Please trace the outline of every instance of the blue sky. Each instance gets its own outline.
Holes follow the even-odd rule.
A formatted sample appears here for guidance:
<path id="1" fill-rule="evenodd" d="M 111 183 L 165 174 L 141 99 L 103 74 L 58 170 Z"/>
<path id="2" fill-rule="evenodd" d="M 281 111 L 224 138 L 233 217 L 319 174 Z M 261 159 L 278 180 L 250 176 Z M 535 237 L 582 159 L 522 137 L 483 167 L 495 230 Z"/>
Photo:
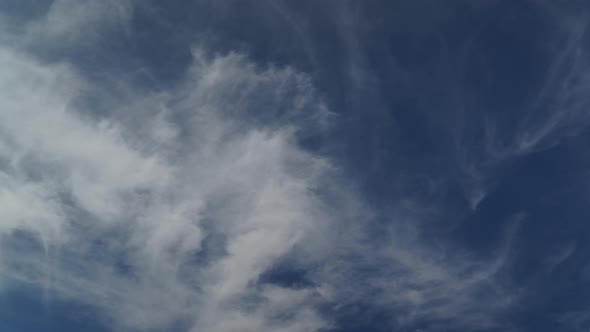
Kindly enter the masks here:
<path id="1" fill-rule="evenodd" d="M 589 189 L 590 57 L 588 29 L 590 6 L 585 1 L 513 0 L 394 1 L 176 0 L 3 0 L 0 7 L 0 331 L 159 331 L 216 332 L 283 331 L 288 332 L 587 331 L 590 327 Z"/>

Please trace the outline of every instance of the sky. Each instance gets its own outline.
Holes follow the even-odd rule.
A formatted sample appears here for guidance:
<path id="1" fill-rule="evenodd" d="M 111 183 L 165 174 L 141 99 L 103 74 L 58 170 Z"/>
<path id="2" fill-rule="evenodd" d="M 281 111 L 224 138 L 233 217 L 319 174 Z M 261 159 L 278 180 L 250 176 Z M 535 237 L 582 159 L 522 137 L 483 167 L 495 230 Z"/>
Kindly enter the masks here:
<path id="1" fill-rule="evenodd" d="M 590 5 L 587 1 L 519 0 L 219 0 L 1 0 L 0 5 L 0 330 L 8 332 L 262 332 L 448 332 L 452 331 L 581 332 L 590 330 L 590 27 Z"/>

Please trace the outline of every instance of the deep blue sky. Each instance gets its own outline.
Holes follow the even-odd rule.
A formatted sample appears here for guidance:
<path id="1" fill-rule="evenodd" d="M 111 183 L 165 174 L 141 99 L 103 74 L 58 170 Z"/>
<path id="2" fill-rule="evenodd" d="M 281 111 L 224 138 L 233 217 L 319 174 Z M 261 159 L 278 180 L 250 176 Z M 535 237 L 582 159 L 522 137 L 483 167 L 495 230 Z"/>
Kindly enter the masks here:
<path id="1" fill-rule="evenodd" d="M 14 208 L 0 199 L 0 217 L 6 208 L 7 226 L 0 229 L 1 240 L 0 325 L 1 331 L 238 331 L 242 330 L 351 332 L 356 331 L 585 331 L 590 328 L 590 190 L 590 56 L 588 28 L 590 3 L 584 1 L 514 0 L 290 1 L 198 0 L 113 2 L 5 0 L 0 3 L 1 54 L 16 54 L 51 73 L 66 67 L 88 84 L 63 104 L 74 117 L 54 122 L 76 132 L 69 124 L 108 122 L 114 130 L 96 134 L 130 149 L 130 157 L 111 156 L 107 147 L 70 152 L 72 137 L 53 139 L 61 129 L 30 139 L 25 128 L 52 122 L 41 116 L 53 103 L 40 101 L 38 110 L 21 101 L 23 96 L 4 91 L 0 97 L 0 110 L 10 119 L 22 108 L 44 120 L 19 120 L 0 127 L 0 184 L 15 193 L 32 192 L 59 208 L 61 241 L 46 240 L 39 229 L 18 213 L 28 205 L 41 206 L 24 194 L 23 208 Z M 246 288 L 227 298 L 217 299 L 217 284 L 209 284 L 217 263 L 234 256 L 243 231 L 241 220 L 259 212 L 243 213 L 264 180 L 231 157 L 252 132 L 291 132 L 293 137 L 278 140 L 281 174 L 269 187 L 306 182 L 303 193 L 289 191 L 271 205 L 280 226 L 293 205 L 310 223 L 302 238 L 283 251 L 280 247 L 245 248 L 267 258 L 231 261 L 233 274 L 250 273 Z M 204 200 L 187 218 L 203 233 L 198 245 L 185 250 L 162 245 L 175 258 L 174 272 L 146 258 L 154 244 L 183 242 L 182 238 L 143 225 L 143 214 L 111 211 L 96 202 L 102 194 L 134 207 L 156 212 L 154 200 L 185 208 L 185 201 Z M 109 166 L 118 158 L 127 166 L 141 165 L 149 155 L 178 170 L 179 178 L 160 186 L 159 171 L 146 170 L 146 179 L 130 180 L 136 172 Z M 177 141 L 152 144 L 149 124 L 160 105 L 178 133 Z M 277 313 L 263 305 L 271 298 L 265 287 L 315 294 Z M 261 315 L 264 324 L 222 328 L 229 308 L 238 308 L 243 316 Z M 139 298 L 145 293 L 134 282 L 154 291 L 121 310 L 104 289 L 124 289 Z M 14 77 L 46 82 L 17 66 L 14 72 L 0 68 L 0 89 L 16 85 Z M 274 149 L 254 139 L 249 156 L 263 165 L 273 164 Z M 169 311 L 149 302 L 172 296 L 169 287 L 189 296 Z M 307 319 L 298 312 L 306 307 L 324 322 L 313 325 L 282 325 Z M 61 78 L 33 91 L 58 96 Z M 316 179 L 314 161 L 321 158 L 332 165 Z M 198 127 L 191 127 L 192 109 L 205 109 Z M 211 67 L 223 74 L 207 83 L 201 75 Z M 81 135 L 81 148 L 104 141 Z M 174 281 L 156 279 L 156 271 L 178 275 Z M 253 226 L 256 230 L 275 230 L 273 222 Z M 219 147 L 203 148 L 220 132 Z M 99 188 L 87 196 L 77 185 Z M 107 269 L 116 277 L 95 277 Z M 115 185 L 102 187 L 100 182 L 114 179 Z M 55 147 L 45 148 L 44 140 L 55 141 Z M 166 225 L 167 213 L 156 215 Z M 320 110 L 330 113 L 318 121 Z M 199 54 L 206 64 L 199 68 Z"/>

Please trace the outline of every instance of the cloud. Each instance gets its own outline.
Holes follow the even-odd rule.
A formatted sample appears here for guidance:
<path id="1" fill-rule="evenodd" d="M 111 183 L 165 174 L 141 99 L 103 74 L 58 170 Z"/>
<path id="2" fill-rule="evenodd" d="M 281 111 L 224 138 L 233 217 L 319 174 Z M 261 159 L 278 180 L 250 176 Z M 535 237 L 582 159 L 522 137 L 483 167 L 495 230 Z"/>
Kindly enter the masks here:
<path id="1" fill-rule="evenodd" d="M 325 217 L 315 193 L 316 180 L 329 169 L 327 162 L 300 149 L 296 142 L 297 126 L 324 117 L 327 112 L 305 76 L 289 68 L 259 68 L 239 54 L 208 56 L 195 49 L 195 61 L 180 86 L 164 93 L 146 94 L 129 87 L 130 95 L 108 116 L 88 116 L 93 110 L 79 109 L 85 97 L 104 92 L 66 63 L 44 63 L 19 50 L 4 47 L 0 50 L 2 103 L 0 132 L 3 187 L 0 202 L 4 217 L 0 228 L 3 239 L 2 276 L 6 283 L 20 282 L 44 289 L 51 294 L 94 305 L 113 319 L 113 329 L 165 329 L 181 321 L 197 329 L 205 325 L 210 331 L 263 330 L 307 331 L 319 329 L 325 323 L 314 310 L 314 289 L 291 290 L 276 286 L 258 287 L 255 281 L 279 258 L 289 252 L 302 236 Z M 86 11 L 96 16 L 96 11 L 86 6 L 64 9 L 67 4 L 55 3 L 42 24 L 54 24 L 63 15 L 76 17 L 48 30 L 50 38 L 60 39 L 75 29 L 71 26 L 87 22 Z M 204 242 L 212 238 L 223 239 L 218 255 L 205 253 Z M 116 115 L 134 111 L 135 117 L 120 122 Z M 93 24 L 104 24 L 98 18 Z"/>
<path id="2" fill-rule="evenodd" d="M 453 329 L 482 330 L 497 328 L 509 330 L 512 326 L 501 317 L 518 305 L 520 296 L 518 287 L 510 283 L 506 277 L 511 265 L 510 254 L 517 235 L 519 220 L 514 220 L 506 231 L 502 241 L 489 256 L 485 257 L 468 252 L 438 241 L 426 240 L 427 224 L 418 215 L 406 212 L 403 206 L 398 206 L 386 221 L 388 226 L 377 235 L 369 236 L 370 221 L 364 220 L 362 226 L 349 225 L 359 234 L 356 238 L 350 236 L 353 232 L 344 225 L 338 226 L 342 235 L 331 237 L 330 242 L 334 244 L 328 257 L 308 252 L 304 261 L 315 267 L 310 277 L 323 286 L 322 293 L 334 306 L 335 311 L 356 317 L 359 322 L 385 312 L 387 318 L 380 324 L 401 331 L 437 331 Z"/>
<path id="3" fill-rule="evenodd" d="M 47 294 L 92 305 L 108 318 L 103 323 L 113 330 L 165 330 L 180 325 L 191 331 L 313 331 L 339 327 L 322 307 L 346 308 L 360 303 L 388 313 L 398 328 L 410 330 L 426 324 L 425 331 L 455 327 L 474 329 L 503 326 L 498 318 L 516 302 L 511 287 L 500 282 L 513 235 L 509 235 L 493 257 L 476 257 L 443 243 L 426 244 L 424 234 L 429 225 L 418 211 L 429 209 L 418 201 L 407 213 L 403 197 L 389 211 L 376 211 L 342 177 L 333 161 L 300 147 L 299 138 L 332 125 L 333 116 L 317 92 L 310 77 L 288 66 L 260 66 L 236 51 L 216 55 L 204 46 L 193 46 L 193 62 L 178 83 L 154 92 L 112 74 L 111 85 L 91 80 L 74 63 L 41 61 L 35 52 L 53 43 L 65 48 L 83 47 L 109 26 L 124 21 L 133 12 L 130 3 L 55 1 L 44 17 L 29 23 L 21 34 L 25 42 L 0 46 L 0 209 L 4 214 L 0 226 L 0 275 L 5 288 L 17 283 L 43 290 Z M 307 272 L 310 282 L 298 288 L 264 280 L 264 274 L 291 258 Z M 108 111 L 93 109 L 92 96 L 109 107 Z M 370 236 L 387 224 L 378 241 Z"/>
<path id="4" fill-rule="evenodd" d="M 464 83 L 454 83 L 448 84 L 455 89 L 459 88 L 457 105 L 452 105 L 459 110 L 456 123 L 451 127 L 458 167 L 461 175 L 466 198 L 474 210 L 497 183 L 498 175 L 506 165 L 530 155 L 562 144 L 580 135 L 588 128 L 589 119 L 585 110 L 589 104 L 587 96 L 590 74 L 587 58 L 588 50 L 586 46 L 588 19 L 584 13 L 568 13 L 543 2 L 530 6 L 534 18 L 533 25 L 548 34 L 542 43 L 533 38 L 528 41 L 527 48 L 534 49 L 539 58 L 529 62 L 535 64 L 534 75 L 523 74 L 504 77 L 499 75 L 497 81 L 518 79 L 522 76 L 530 80 L 520 84 L 530 89 L 522 93 L 520 102 L 499 102 L 500 106 L 489 107 L 490 102 L 485 97 L 478 101 L 477 90 Z M 496 61 L 494 54 L 488 54 L 479 49 L 486 41 L 465 45 L 468 61 L 482 61 L 474 71 L 495 70 L 485 60 Z M 526 72 L 527 63 L 520 63 L 519 54 L 508 54 L 510 63 L 518 64 Z M 500 93 L 495 98 L 494 102 L 508 97 Z M 504 30 L 492 24 L 491 33 L 498 33 L 493 29 Z M 481 39 L 485 40 L 487 31 L 483 30 Z M 495 84 L 502 84 L 487 78 Z M 467 71 L 464 66 L 459 69 Z M 473 75 L 468 72 L 463 75 Z"/>
<path id="5" fill-rule="evenodd" d="M 51 41 L 59 41 L 59 47 L 63 47 L 68 44 L 86 44 L 95 42 L 102 32 L 103 29 L 110 28 L 114 25 L 124 25 L 130 17 L 132 12 L 132 4 L 130 0 L 116 1 L 109 0 L 100 2 L 90 1 L 57 0 L 51 2 L 46 14 L 40 19 L 31 21 L 26 27 L 25 36 L 25 41 L 29 46 L 46 48 L 51 47 Z"/>

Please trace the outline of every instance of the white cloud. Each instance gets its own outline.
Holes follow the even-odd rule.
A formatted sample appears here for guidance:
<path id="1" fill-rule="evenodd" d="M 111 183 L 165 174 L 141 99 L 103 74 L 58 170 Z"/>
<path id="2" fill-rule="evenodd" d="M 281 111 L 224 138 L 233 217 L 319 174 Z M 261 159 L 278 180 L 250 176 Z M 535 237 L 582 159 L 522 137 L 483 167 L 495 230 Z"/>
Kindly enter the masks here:
<path id="1" fill-rule="evenodd" d="M 141 124 L 120 123 L 113 118 L 92 119 L 79 110 L 75 101 L 97 89 L 66 65 L 44 64 L 16 51 L 2 49 L 0 53 L 0 82 L 3 110 L 0 114 L 4 188 L 0 200 L 5 218 L 1 226 L 4 236 L 10 238 L 16 230 L 32 232 L 45 242 L 44 250 L 14 251 L 9 245 L 19 240 L 5 241 L 2 275 L 6 278 L 49 288 L 59 295 L 98 306 L 115 319 L 115 328 L 164 328 L 178 320 L 194 320 L 194 326 L 213 324 L 210 330 L 221 331 L 271 329 L 290 331 L 316 330 L 324 324 L 314 310 L 313 289 L 294 290 L 256 286 L 257 279 L 282 256 L 289 253 L 302 236 L 324 217 L 321 205 L 313 193 L 316 179 L 326 171 L 326 162 L 301 150 L 293 140 L 294 127 L 285 127 L 274 114 L 264 121 L 253 121 L 239 111 L 264 106 L 283 112 L 315 111 L 325 112 L 305 78 L 290 69 L 260 69 L 236 54 L 199 60 L 181 87 L 163 95 L 132 96 L 130 105 L 121 105 L 121 110 L 130 111 L 130 107 L 146 106 L 133 121 Z M 202 239 L 213 232 L 226 238 L 225 253 L 200 266 L 193 261 L 202 248 Z M 245 314 L 241 303 L 253 296 L 258 298 Z M 145 142 L 135 138 L 134 128 L 139 136 L 155 129 Z M 157 101 L 157 106 L 150 106 L 140 100 Z M 283 102 L 286 93 L 293 98 L 291 102 Z M 174 115 L 187 121 L 174 123 Z"/>
<path id="2" fill-rule="evenodd" d="M 202 48 L 194 48 L 194 62 L 180 83 L 164 91 L 152 93 L 118 82 L 124 97 L 114 98 L 104 86 L 95 86 L 68 64 L 43 63 L 22 50 L 3 46 L 0 50 L 0 208 L 3 218 L 0 224 L 0 275 L 5 283 L 20 282 L 43 288 L 49 293 L 94 305 L 113 319 L 106 323 L 119 330 L 165 329 L 180 321 L 196 331 L 317 331 L 332 324 L 316 310 L 318 304 L 344 305 L 368 300 L 399 318 L 400 327 L 410 327 L 421 321 L 453 321 L 456 327 L 475 328 L 495 325 L 494 315 L 508 308 L 512 299 L 495 277 L 507 259 L 505 253 L 486 261 L 448 249 L 425 245 L 419 235 L 423 223 L 403 215 L 392 218 L 386 243 L 372 243 L 368 237 L 375 213 L 348 187 L 328 180 L 334 170 L 328 161 L 301 149 L 295 139 L 300 130 L 325 126 L 331 115 L 316 94 L 309 77 L 291 68 L 259 67 L 240 54 L 210 55 Z M 30 24 L 22 37 L 36 46 L 58 41 L 71 46 L 88 40 L 99 27 L 123 20 L 131 10 L 126 3 L 55 1 L 45 18 Z M 286 255 L 306 256 L 299 261 L 312 267 L 311 276 L 316 285 L 297 289 L 258 283 L 261 276 Z M 92 109 L 81 109 L 79 101 L 94 95 L 113 99 L 102 102 L 113 107 L 108 114 L 94 114 Z M 321 199 L 317 193 L 324 184 L 330 184 L 328 201 Z M 20 232 L 30 233 L 33 238 L 22 238 Z M 479 303 L 482 293 L 490 302 Z M 44 244 L 37 249 L 34 239 Z"/>

